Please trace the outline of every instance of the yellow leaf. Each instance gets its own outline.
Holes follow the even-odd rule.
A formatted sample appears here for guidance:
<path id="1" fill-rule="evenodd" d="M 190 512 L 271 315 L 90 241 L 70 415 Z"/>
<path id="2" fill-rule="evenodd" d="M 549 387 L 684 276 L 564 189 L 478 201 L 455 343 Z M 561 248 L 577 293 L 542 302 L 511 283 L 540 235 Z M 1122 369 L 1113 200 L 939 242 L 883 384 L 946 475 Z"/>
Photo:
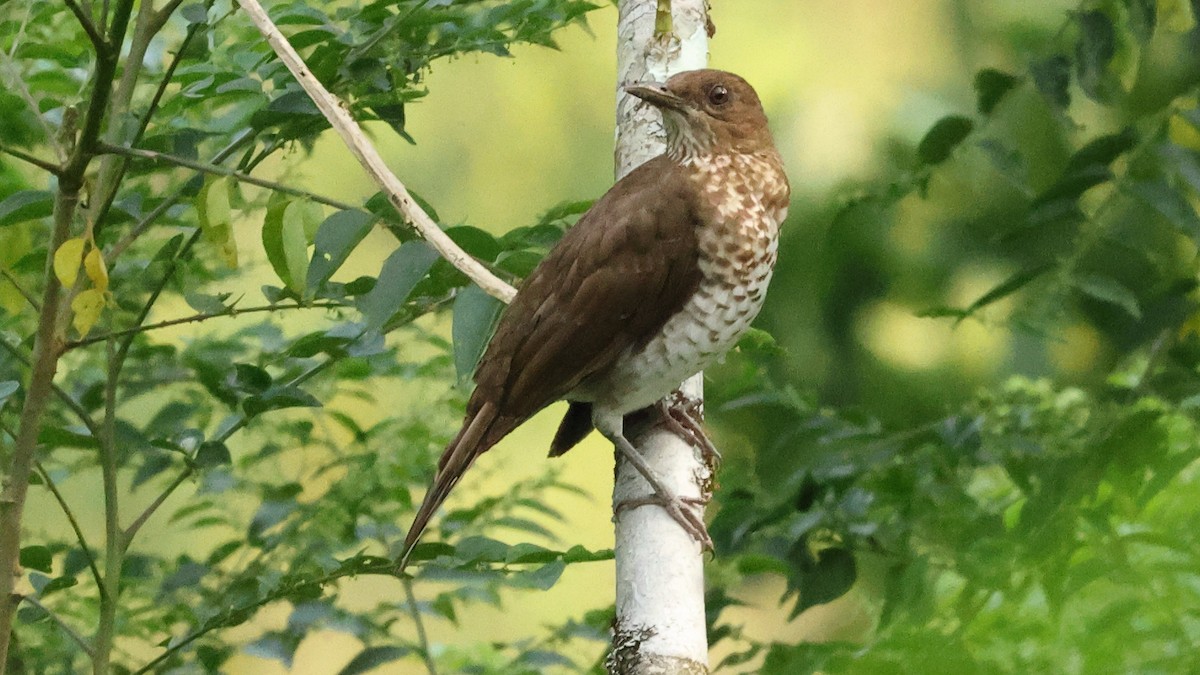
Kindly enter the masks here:
<path id="1" fill-rule="evenodd" d="M 219 231 L 230 226 L 232 217 L 230 201 L 229 180 L 223 178 L 212 181 L 207 187 L 204 193 L 204 213 L 206 222 L 202 222 L 202 228 L 208 234 L 219 237 Z"/>
<path id="2" fill-rule="evenodd" d="M 73 287 L 77 279 L 80 265 L 84 254 L 85 242 L 84 238 L 73 238 L 64 242 L 55 253 L 53 267 L 56 276 L 63 286 L 69 288 Z"/>
<path id="3" fill-rule="evenodd" d="M 80 337 L 85 337 L 97 321 L 106 303 L 105 293 L 96 289 L 89 289 L 80 293 L 72 300 L 71 307 L 74 314 L 72 322 Z"/>
<path id="4" fill-rule="evenodd" d="M 229 268 L 237 268 L 238 264 L 238 251 L 236 241 L 232 235 L 232 231 L 227 228 L 226 231 L 227 235 L 225 241 L 218 243 L 218 250 L 222 259 Z"/>
<path id="5" fill-rule="evenodd" d="M 94 248 L 84 257 L 84 267 L 86 272 L 94 287 L 102 292 L 108 290 L 109 279 L 107 269 L 102 255 L 99 249 Z"/>

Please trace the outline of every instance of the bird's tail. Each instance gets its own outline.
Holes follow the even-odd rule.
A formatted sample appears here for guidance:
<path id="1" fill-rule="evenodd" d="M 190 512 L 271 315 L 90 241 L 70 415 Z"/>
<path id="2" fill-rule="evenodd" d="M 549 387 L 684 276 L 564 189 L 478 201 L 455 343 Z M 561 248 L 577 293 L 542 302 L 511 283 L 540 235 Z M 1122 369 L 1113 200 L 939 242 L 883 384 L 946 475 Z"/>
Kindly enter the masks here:
<path id="1" fill-rule="evenodd" d="M 440 460 L 435 478 L 415 516 L 414 520 L 407 533 L 397 572 L 403 572 L 412 552 L 436 511 L 444 503 L 450 492 L 477 457 L 490 448 L 505 434 L 496 432 L 496 406 L 489 401 L 483 405 L 477 413 L 468 419 L 454 439 L 449 443 Z"/>

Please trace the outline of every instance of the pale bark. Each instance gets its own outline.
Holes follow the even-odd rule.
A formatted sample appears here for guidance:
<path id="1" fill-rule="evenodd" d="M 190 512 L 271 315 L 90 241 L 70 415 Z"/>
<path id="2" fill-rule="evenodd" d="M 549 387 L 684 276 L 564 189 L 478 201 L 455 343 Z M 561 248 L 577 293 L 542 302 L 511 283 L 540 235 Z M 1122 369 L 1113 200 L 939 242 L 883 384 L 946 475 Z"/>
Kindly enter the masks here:
<path id="1" fill-rule="evenodd" d="M 662 509 L 654 506 L 622 507 L 652 493 L 648 485 L 635 468 L 618 458 L 613 500 L 616 525 L 616 621 L 612 651 L 606 665 L 613 674 L 708 673 L 704 597 L 703 554 L 698 543 Z M 646 80 L 662 81 L 675 73 L 707 66 L 707 1 L 701 0 L 623 0 L 619 3 L 616 171 L 618 178 L 664 150 L 660 114 L 619 89 L 625 84 Z M 713 474 L 694 447 L 659 425 L 631 426 L 626 431 L 652 468 L 680 497 L 708 500 Z M 703 378 L 699 373 L 681 385 L 679 402 L 701 406 Z"/>

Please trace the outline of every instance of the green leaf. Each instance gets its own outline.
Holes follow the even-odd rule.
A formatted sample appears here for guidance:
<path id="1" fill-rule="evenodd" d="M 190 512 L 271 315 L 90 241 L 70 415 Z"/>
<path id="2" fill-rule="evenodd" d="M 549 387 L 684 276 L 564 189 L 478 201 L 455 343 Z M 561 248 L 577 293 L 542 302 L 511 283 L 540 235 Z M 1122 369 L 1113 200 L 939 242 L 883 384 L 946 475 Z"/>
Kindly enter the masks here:
<path id="1" fill-rule="evenodd" d="M 1067 165 L 1065 173 L 1069 173 L 1086 169 L 1094 165 L 1109 165 L 1119 157 L 1133 148 L 1137 141 L 1137 135 L 1132 127 L 1126 127 L 1119 132 L 1098 137 L 1089 142 L 1073 153 Z"/>
<path id="2" fill-rule="evenodd" d="M 507 563 L 546 563 L 558 559 L 562 554 L 531 543 L 523 543 L 510 547 L 505 557 Z"/>
<path id="3" fill-rule="evenodd" d="M 364 316 L 367 330 L 380 329 L 404 304 L 415 287 L 426 275 L 439 256 L 435 251 L 422 241 L 412 241 L 404 244 L 385 260 L 374 288 L 358 302 L 358 307 Z"/>
<path id="4" fill-rule="evenodd" d="M 228 465 L 232 463 L 231 453 L 227 446 L 222 442 L 216 441 L 206 441 L 199 446 L 194 461 L 197 467 L 202 468 L 209 468 L 224 465 Z"/>
<path id="5" fill-rule="evenodd" d="M 1036 87 L 1050 103 L 1063 110 L 1070 105 L 1070 61 L 1066 56 L 1058 54 L 1034 63 L 1030 68 Z"/>
<path id="6" fill-rule="evenodd" d="M 337 675 L 355 675 L 368 672 L 381 665 L 399 660 L 412 652 L 408 648 L 394 646 L 379 646 L 375 647 L 368 647 L 359 652 Z"/>
<path id="7" fill-rule="evenodd" d="M 815 561 L 807 561 L 801 565 L 801 569 L 796 577 L 789 579 L 789 590 L 799 590 L 799 598 L 789 615 L 789 620 L 794 619 L 805 609 L 837 599 L 850 589 L 857 577 L 856 563 L 853 554 L 845 548 L 830 548 L 817 553 Z"/>
<path id="8" fill-rule="evenodd" d="M 503 306 L 501 302 L 489 295 L 477 286 L 471 285 L 461 291 L 455 301 L 453 309 L 452 334 L 455 368 L 460 379 L 465 379 L 472 374 L 486 347 Z"/>
<path id="9" fill-rule="evenodd" d="M 281 193 L 273 193 L 268 200 L 261 234 L 264 251 L 278 278 L 286 284 L 290 281 L 283 244 L 283 230 L 284 214 L 291 202 L 289 197 Z"/>
<path id="10" fill-rule="evenodd" d="M 38 435 L 38 443 L 50 447 L 71 447 L 89 449 L 98 447 L 96 439 L 89 434 L 70 430 L 65 428 L 48 425 L 41 429 Z"/>
<path id="11" fill-rule="evenodd" d="M 256 393 L 261 393 L 271 386 L 273 379 L 265 369 L 250 364 L 238 363 L 235 367 L 235 386 L 244 391 Z"/>
<path id="12" fill-rule="evenodd" d="M 458 543 L 454 550 L 454 556 L 463 562 L 471 563 L 476 562 L 504 562 L 509 547 L 502 542 L 482 536 L 473 536 L 465 538 Z"/>
<path id="13" fill-rule="evenodd" d="M 1128 22 L 1130 30 L 1140 42 L 1148 42 L 1154 33 L 1157 21 L 1157 0 L 1124 0 L 1128 13 Z"/>
<path id="14" fill-rule="evenodd" d="M 939 120 L 926 134 L 917 147 L 918 158 L 923 165 L 936 165 L 946 160 L 952 152 L 970 133 L 974 127 L 973 121 L 965 117 L 952 115 Z"/>
<path id="15" fill-rule="evenodd" d="M 968 307 L 965 314 L 969 315 L 982 308 L 1006 297 L 1014 293 L 1055 267 L 1052 263 L 1017 272 L 981 296 Z"/>
<path id="16" fill-rule="evenodd" d="M 1124 181 L 1123 186 L 1124 190 L 1152 208 L 1166 219 L 1182 233 L 1194 239 L 1200 238 L 1200 218 L 1189 200 L 1179 191 L 1173 188 L 1161 179 L 1137 181 Z"/>
<path id="17" fill-rule="evenodd" d="M 280 246 L 286 274 L 280 278 L 294 292 L 299 294 L 305 291 L 308 268 L 308 233 L 310 229 L 314 232 L 320 221 L 319 205 L 307 200 L 292 201 L 283 211 L 280 235 Z"/>
<path id="18" fill-rule="evenodd" d="M 305 297 L 311 299 L 321 284 L 327 281 L 342 265 L 356 246 L 362 241 L 371 230 L 376 220 L 371 214 L 361 211 L 343 210 L 334 213 L 321 224 L 315 235 L 313 256 L 308 271 Z"/>
<path id="19" fill-rule="evenodd" d="M 31 191 L 19 191 L 10 195 L 0 203 L 0 228 L 18 223 L 50 216 L 53 211 L 53 195 L 47 191 Z"/>
<path id="20" fill-rule="evenodd" d="M 12 380 L 5 381 L 0 381 L 0 407 L 1 409 L 11 395 L 19 390 L 20 386 L 19 382 Z"/>
<path id="21" fill-rule="evenodd" d="M 320 401 L 308 393 L 294 386 L 277 386 L 269 389 L 260 395 L 248 397 L 243 403 L 243 409 L 250 418 L 268 411 L 296 407 L 321 407 Z"/>
<path id="22" fill-rule="evenodd" d="M 446 229 L 446 234 L 464 251 L 477 259 L 489 261 L 493 260 L 501 253 L 500 245 L 490 233 L 472 226 L 457 226 Z"/>
<path id="23" fill-rule="evenodd" d="M 1141 309 L 1136 295 L 1129 289 L 1120 283 L 1108 277 L 1093 274 L 1089 274 L 1073 280 L 1074 286 L 1083 293 L 1095 299 L 1118 306 L 1135 319 L 1140 319 L 1142 315 Z"/>
<path id="24" fill-rule="evenodd" d="M 988 68 L 978 71 L 974 79 L 974 87 L 976 92 L 978 109 L 981 114 L 987 115 L 991 113 L 1006 94 L 1020 83 L 1020 78 L 1015 76 L 995 69 Z"/>
<path id="25" fill-rule="evenodd" d="M 509 577 L 509 581 L 514 587 L 523 588 L 530 588 L 543 591 L 548 590 L 559 580 L 567 564 L 561 560 L 556 560 L 533 570 L 523 571 Z"/>
<path id="26" fill-rule="evenodd" d="M 1110 86 L 1107 81 L 1107 66 L 1115 54 L 1116 48 L 1116 35 L 1112 22 L 1105 13 L 1099 10 L 1092 10 L 1075 14 L 1081 33 L 1076 46 L 1076 65 L 1077 75 L 1080 86 L 1091 99 L 1103 102 L 1110 98 Z"/>
<path id="27" fill-rule="evenodd" d="M 35 570 L 49 574 L 52 570 L 52 555 L 49 549 L 45 546 L 36 545 L 21 548 L 19 554 L 19 564 L 23 567 Z"/>
<path id="28" fill-rule="evenodd" d="M 40 597 L 44 598 L 52 593 L 75 586 L 78 583 L 74 576 L 62 576 L 39 583 L 33 583 L 34 576 L 41 577 L 41 575 L 31 575 L 31 582 Z"/>

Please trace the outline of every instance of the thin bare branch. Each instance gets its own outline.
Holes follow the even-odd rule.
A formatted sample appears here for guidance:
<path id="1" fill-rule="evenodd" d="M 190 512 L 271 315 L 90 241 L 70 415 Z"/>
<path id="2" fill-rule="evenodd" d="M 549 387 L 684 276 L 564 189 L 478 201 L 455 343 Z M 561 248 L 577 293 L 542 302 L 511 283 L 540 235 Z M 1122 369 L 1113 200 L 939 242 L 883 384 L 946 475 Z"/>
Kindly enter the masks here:
<path id="1" fill-rule="evenodd" d="M 116 244 L 106 252 L 105 259 L 110 266 L 122 253 L 160 218 L 168 210 L 177 203 L 184 194 L 186 186 L 180 186 L 168 197 L 161 202 L 140 221 Z M 253 138 L 253 130 L 247 129 L 236 137 L 227 145 L 215 154 L 210 163 L 214 164 L 223 161 L 235 152 L 245 143 Z"/>
<path id="2" fill-rule="evenodd" d="M 291 187 L 278 182 L 260 178 L 220 165 L 192 160 L 160 152 L 112 145 L 102 142 L 96 150 L 100 153 L 108 153 L 170 164 L 195 170 L 203 173 L 233 178 L 236 180 L 279 192 L 309 199 L 342 210 L 362 210 L 361 207 L 334 199 Z"/>
<path id="3" fill-rule="evenodd" d="M 194 472 L 194 466 L 189 464 L 131 523 L 123 532 L 123 540 L 127 546 L 141 528 L 148 520 L 174 492 L 180 486 L 189 479 Z"/>
<path id="4" fill-rule="evenodd" d="M 36 298 L 28 291 L 24 288 L 10 271 L 4 268 L 0 268 L 0 276 L 3 276 L 7 281 L 13 285 L 16 289 L 35 311 L 40 312 L 40 305 Z"/>
<path id="5" fill-rule="evenodd" d="M 72 411 L 94 438 L 99 438 L 99 427 L 86 410 L 68 393 L 56 384 L 51 383 L 52 392 Z M 32 369 L 34 365 L 30 358 L 13 345 L 0 338 L 0 347 L 6 351 L 15 359 L 27 367 Z"/>
<path id="6" fill-rule="evenodd" d="M 86 558 L 94 579 L 101 595 L 106 593 L 101 574 L 97 566 L 95 557 L 72 510 L 48 472 L 39 460 L 34 460 L 34 466 L 47 488 L 55 498 L 67 519 Z"/>
<path id="7" fill-rule="evenodd" d="M 156 28 L 155 32 L 163 26 L 170 17 L 178 8 L 182 4 L 184 0 L 172 0 L 159 11 L 158 12 L 155 18 Z M 193 24 L 194 27 L 199 24 Z"/>
<path id="8" fill-rule="evenodd" d="M 68 342 L 65 349 L 69 350 L 114 338 L 126 336 L 183 324 L 200 322 L 215 318 L 230 317 L 246 314 L 301 309 L 332 309 L 349 307 L 343 303 L 329 301 L 324 302 L 266 305 L 243 308 L 229 307 L 226 311 L 211 313 L 199 313 L 184 317 L 166 320 L 155 323 L 138 326 Z"/>
<path id="9" fill-rule="evenodd" d="M 50 173 L 57 176 L 61 173 L 62 167 L 49 161 L 43 160 L 22 151 L 4 145 L 0 145 L 0 152 L 6 154 L 30 164 Z"/>
<path id="10" fill-rule="evenodd" d="M 27 595 L 21 595 L 20 601 L 33 605 L 43 612 L 90 658 L 94 656 L 94 652 L 91 646 L 86 639 L 75 630 L 67 624 L 58 616 L 34 597 Z"/>
<path id="11" fill-rule="evenodd" d="M 429 675 L 437 675 L 437 669 L 430 650 L 430 645 L 414 592 L 411 577 L 402 577 L 401 582 L 404 589 L 408 611 L 415 626 L 422 657 Z"/>
<path id="12" fill-rule="evenodd" d="M 489 294 L 507 303 L 516 295 L 514 288 L 490 272 L 485 266 L 458 247 L 416 203 L 398 178 L 393 174 L 347 110 L 345 105 L 335 97 L 313 76 L 297 53 L 275 25 L 257 0 L 238 0 L 239 4 L 266 38 L 272 48 L 298 81 L 372 178 L 380 185 L 392 204 L 418 232 L 427 241 L 448 261 Z"/>
<path id="13" fill-rule="evenodd" d="M 87 35 L 97 53 L 108 50 L 109 46 L 99 31 L 89 15 L 73 0 L 63 0 L 74 15 Z"/>

